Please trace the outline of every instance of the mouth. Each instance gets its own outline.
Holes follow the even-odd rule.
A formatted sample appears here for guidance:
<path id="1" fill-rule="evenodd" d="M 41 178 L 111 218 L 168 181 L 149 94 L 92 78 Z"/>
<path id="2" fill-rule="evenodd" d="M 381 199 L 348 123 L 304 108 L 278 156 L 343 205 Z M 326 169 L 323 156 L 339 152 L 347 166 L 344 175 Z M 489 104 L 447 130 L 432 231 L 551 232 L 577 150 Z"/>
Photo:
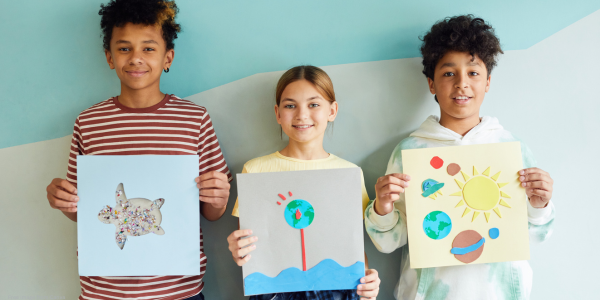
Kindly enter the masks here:
<path id="1" fill-rule="evenodd" d="M 469 102 L 473 97 L 466 96 L 462 95 L 460 95 L 452 98 L 456 104 L 465 104 Z"/>
<path id="2" fill-rule="evenodd" d="M 126 73 L 133 77 L 140 77 L 146 74 L 147 73 L 149 72 L 147 71 L 126 71 Z"/>
<path id="3" fill-rule="evenodd" d="M 293 127 L 300 130 L 308 129 L 312 127 L 314 127 L 314 125 L 310 125 L 301 124 L 297 125 L 292 125 L 292 127 Z"/>

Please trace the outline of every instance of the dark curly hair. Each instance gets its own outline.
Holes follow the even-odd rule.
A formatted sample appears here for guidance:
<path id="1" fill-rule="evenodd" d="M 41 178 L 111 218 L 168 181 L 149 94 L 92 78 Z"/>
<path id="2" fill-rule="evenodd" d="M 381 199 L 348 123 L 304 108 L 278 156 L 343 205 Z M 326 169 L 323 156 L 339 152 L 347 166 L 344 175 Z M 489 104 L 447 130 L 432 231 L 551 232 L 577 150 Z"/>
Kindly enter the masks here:
<path id="1" fill-rule="evenodd" d="M 99 12 L 101 19 L 100 25 L 103 33 L 103 48 L 110 51 L 110 44 L 113 28 L 123 26 L 127 23 L 150 25 L 156 25 L 162 27 L 162 34 L 165 41 L 167 50 L 174 49 L 174 41 L 177 37 L 177 33 L 181 31 L 180 25 L 174 22 L 175 17 L 178 12 L 178 9 L 174 1 L 160 0 L 111 0 L 107 5 L 101 4 L 101 8 Z"/>
<path id="2" fill-rule="evenodd" d="M 423 42 L 420 49 L 423 59 L 423 73 L 427 78 L 434 79 L 434 71 L 437 64 L 442 57 L 449 51 L 468 52 L 475 60 L 475 55 L 485 63 L 488 77 L 496 65 L 496 60 L 499 53 L 503 53 L 498 37 L 494 33 L 494 29 L 482 19 L 469 14 L 460 16 L 449 17 L 434 24 L 424 37 L 420 38 Z"/>

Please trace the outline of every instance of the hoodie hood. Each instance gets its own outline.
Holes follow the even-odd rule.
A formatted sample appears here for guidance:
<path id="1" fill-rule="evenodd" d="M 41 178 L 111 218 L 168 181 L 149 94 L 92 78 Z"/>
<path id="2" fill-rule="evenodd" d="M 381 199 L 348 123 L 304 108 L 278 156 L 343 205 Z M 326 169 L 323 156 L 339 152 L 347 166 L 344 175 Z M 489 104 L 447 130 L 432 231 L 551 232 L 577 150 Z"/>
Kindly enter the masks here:
<path id="1" fill-rule="evenodd" d="M 431 115 L 425 120 L 417 130 L 410 134 L 411 137 L 421 138 L 438 141 L 444 143 L 468 144 L 481 142 L 490 138 L 490 135 L 493 136 L 503 131 L 503 128 L 496 117 L 485 116 L 481 118 L 481 122 L 473 128 L 464 136 L 461 135 L 439 124 L 439 116 Z"/>

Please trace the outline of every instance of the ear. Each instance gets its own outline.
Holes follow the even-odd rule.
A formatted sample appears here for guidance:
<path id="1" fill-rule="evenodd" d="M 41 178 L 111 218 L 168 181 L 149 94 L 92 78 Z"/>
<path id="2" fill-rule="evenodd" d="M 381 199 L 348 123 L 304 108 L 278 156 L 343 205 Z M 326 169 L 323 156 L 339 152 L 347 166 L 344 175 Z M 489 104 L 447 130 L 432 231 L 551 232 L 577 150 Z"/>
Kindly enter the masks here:
<path id="1" fill-rule="evenodd" d="M 170 49 L 169 51 L 168 49 L 165 55 L 165 64 L 163 69 L 170 68 L 171 65 L 173 61 L 174 57 L 174 49 Z"/>
<path id="2" fill-rule="evenodd" d="M 435 95 L 436 94 L 434 82 L 431 78 L 427 77 L 428 84 L 430 92 L 430 93 Z"/>
<path id="3" fill-rule="evenodd" d="M 337 101 L 332 102 L 334 103 L 330 103 L 330 112 L 328 117 L 328 121 L 331 122 L 333 122 L 335 119 L 337 115 L 338 111 L 338 105 Z"/>
<path id="4" fill-rule="evenodd" d="M 274 107 L 277 123 L 281 125 L 281 118 L 279 112 L 279 108 L 277 104 Z"/>
<path id="5" fill-rule="evenodd" d="M 485 91 L 487 93 L 489 91 L 491 79 L 491 75 L 489 76 L 488 76 L 486 84 Z"/>
<path id="6" fill-rule="evenodd" d="M 108 65 L 109 65 L 110 69 L 115 69 L 115 68 L 112 56 L 110 51 L 105 49 L 105 54 Z"/>

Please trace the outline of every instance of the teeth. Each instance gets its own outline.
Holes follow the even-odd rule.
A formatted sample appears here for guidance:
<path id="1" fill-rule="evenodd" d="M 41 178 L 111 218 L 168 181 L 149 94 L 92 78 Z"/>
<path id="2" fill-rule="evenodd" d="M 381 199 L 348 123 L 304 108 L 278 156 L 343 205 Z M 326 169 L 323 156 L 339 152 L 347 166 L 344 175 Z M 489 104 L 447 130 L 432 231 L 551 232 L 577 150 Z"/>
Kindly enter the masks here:
<path id="1" fill-rule="evenodd" d="M 304 128 L 302 129 L 307 128 L 311 127 L 311 125 L 305 125 L 299 126 L 297 125 L 294 127 L 299 128 Z"/>
<path id="2" fill-rule="evenodd" d="M 464 96 L 458 96 L 460 97 L 456 97 L 455 99 L 460 100 L 468 100 L 468 97 Z"/>

